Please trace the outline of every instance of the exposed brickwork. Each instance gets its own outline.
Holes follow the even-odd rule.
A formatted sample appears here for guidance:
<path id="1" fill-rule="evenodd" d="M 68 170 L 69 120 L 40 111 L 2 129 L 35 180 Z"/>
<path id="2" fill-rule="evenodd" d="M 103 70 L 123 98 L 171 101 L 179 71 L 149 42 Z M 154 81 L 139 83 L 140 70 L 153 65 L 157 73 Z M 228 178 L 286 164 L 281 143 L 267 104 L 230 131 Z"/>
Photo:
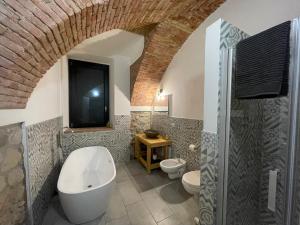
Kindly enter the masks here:
<path id="1" fill-rule="evenodd" d="M 134 85 L 134 84 L 136 80 L 138 74 L 142 59 L 143 59 L 143 56 L 139 57 L 130 67 L 130 92 L 132 96 Z"/>
<path id="2" fill-rule="evenodd" d="M 29 97 L 37 83 L 46 71 L 63 55 L 82 41 L 93 36 L 112 29 L 122 29 L 147 34 L 147 42 L 142 56 L 136 69 L 131 99 L 132 105 L 150 105 L 163 74 L 173 57 L 182 44 L 193 30 L 212 12 L 221 4 L 224 0 L 183 0 L 179 1 L 171 0 L 1 0 L 0 5 L 0 108 L 24 108 Z"/>

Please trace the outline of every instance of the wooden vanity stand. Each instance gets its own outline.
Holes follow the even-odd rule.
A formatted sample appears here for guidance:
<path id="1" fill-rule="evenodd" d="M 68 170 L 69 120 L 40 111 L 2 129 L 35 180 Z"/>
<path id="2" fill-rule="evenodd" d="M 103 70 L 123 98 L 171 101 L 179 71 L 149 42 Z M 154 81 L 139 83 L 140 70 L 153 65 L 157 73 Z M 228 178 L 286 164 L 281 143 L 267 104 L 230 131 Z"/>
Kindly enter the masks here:
<path id="1" fill-rule="evenodd" d="M 155 169 L 160 167 L 160 162 L 156 162 L 152 163 L 152 149 L 155 148 L 162 147 L 164 158 L 165 159 L 169 158 L 168 157 L 168 147 L 171 143 L 171 141 L 163 138 L 163 137 L 159 135 L 157 139 L 147 138 L 146 135 L 143 133 L 139 134 L 135 134 L 135 155 L 138 161 L 140 161 L 142 165 L 146 168 L 148 173 L 151 173 L 151 170 Z M 147 151 L 146 160 L 142 157 L 141 150 L 141 143 L 142 143 L 147 146 Z"/>

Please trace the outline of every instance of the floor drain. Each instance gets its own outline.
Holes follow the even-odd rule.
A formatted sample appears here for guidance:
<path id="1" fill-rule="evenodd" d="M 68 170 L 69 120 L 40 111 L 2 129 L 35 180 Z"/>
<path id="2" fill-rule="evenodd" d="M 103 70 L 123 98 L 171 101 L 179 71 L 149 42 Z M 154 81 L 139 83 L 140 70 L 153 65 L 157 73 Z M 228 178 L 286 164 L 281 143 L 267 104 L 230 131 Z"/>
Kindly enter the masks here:
<path id="1" fill-rule="evenodd" d="M 86 186 L 89 188 L 90 188 L 93 186 L 91 185 Z"/>

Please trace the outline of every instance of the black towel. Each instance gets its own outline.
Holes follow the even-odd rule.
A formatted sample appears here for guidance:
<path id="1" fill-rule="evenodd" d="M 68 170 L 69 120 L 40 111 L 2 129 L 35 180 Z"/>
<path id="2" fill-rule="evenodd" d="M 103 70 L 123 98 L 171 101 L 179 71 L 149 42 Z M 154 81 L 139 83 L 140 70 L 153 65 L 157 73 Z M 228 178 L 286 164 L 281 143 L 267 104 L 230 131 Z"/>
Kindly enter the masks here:
<path id="1" fill-rule="evenodd" d="M 235 98 L 268 98 L 288 95 L 288 83 L 289 65 L 290 53 L 289 49 L 290 35 L 290 20 L 244 40 L 238 43 L 236 49 L 236 63 L 235 86 Z"/>

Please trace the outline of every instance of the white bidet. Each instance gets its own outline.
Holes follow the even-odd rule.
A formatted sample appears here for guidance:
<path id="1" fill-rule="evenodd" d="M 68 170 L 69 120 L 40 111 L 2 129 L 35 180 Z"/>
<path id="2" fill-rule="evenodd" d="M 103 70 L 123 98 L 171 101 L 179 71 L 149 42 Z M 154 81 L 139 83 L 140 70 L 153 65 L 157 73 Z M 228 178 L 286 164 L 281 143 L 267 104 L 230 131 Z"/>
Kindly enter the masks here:
<path id="1" fill-rule="evenodd" d="M 174 179 L 178 178 L 182 176 L 185 170 L 186 166 L 186 161 L 182 159 L 178 158 L 179 159 L 167 159 L 160 162 L 160 166 L 162 170 L 163 171 L 168 174 L 168 175 L 170 179 Z"/>

